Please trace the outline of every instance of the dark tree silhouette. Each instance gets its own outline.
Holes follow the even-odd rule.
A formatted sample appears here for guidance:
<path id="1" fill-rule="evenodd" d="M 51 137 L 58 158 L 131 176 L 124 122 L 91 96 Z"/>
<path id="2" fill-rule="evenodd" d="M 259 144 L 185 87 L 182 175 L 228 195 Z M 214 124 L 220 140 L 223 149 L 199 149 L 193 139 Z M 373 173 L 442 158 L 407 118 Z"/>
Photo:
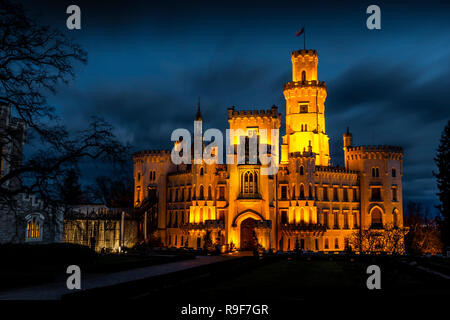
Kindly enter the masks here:
<path id="1" fill-rule="evenodd" d="M 58 85 L 68 83 L 74 76 L 74 63 L 87 63 L 87 53 L 79 46 L 61 32 L 48 26 L 41 26 L 19 5 L 7 0 L 0 0 L 0 106 L 8 106 L 13 114 L 26 127 L 27 145 L 32 146 L 32 152 L 27 153 L 25 158 L 17 157 L 4 157 L 4 161 L 9 162 L 9 170 L 0 177 L 0 200 L 7 201 L 12 199 L 20 193 L 39 194 L 43 200 L 52 201 L 58 197 L 58 184 L 63 176 L 83 158 L 98 159 L 120 163 L 128 150 L 114 137 L 112 126 L 98 118 L 94 118 L 84 131 L 69 133 L 64 126 L 60 125 L 53 107 L 48 104 L 46 95 L 54 93 Z M 0 145 L 13 144 L 17 150 L 21 150 L 22 139 L 18 139 L 19 131 L 5 128 L 0 131 Z"/>
<path id="2" fill-rule="evenodd" d="M 131 175 L 127 176 L 119 177 L 113 179 L 103 176 L 96 178 L 96 184 L 90 187 L 91 198 L 95 201 L 102 203 L 110 207 L 129 208 L 133 207 L 134 192 L 133 187 L 133 181 L 129 178 L 133 176 Z"/>
<path id="3" fill-rule="evenodd" d="M 438 192 L 437 194 L 440 200 L 440 205 L 437 206 L 441 215 L 439 222 L 442 234 L 443 241 L 446 246 L 450 246 L 450 119 L 446 125 L 440 139 L 440 143 L 437 150 L 435 161 L 438 171 L 433 173 L 437 180 Z"/>
<path id="4" fill-rule="evenodd" d="M 80 173 L 75 169 L 69 169 L 67 171 L 62 184 L 60 188 L 60 198 L 62 202 L 67 205 L 78 205 L 83 203 L 87 200 L 79 182 Z"/>
<path id="5" fill-rule="evenodd" d="M 409 229 L 405 237 L 405 249 L 407 253 L 419 255 L 428 254 L 436 254 L 442 252 L 442 246 L 441 235 L 438 229 L 435 219 L 430 218 L 429 215 L 428 210 L 420 203 L 409 201 L 407 205 L 405 217 L 405 224 Z"/>

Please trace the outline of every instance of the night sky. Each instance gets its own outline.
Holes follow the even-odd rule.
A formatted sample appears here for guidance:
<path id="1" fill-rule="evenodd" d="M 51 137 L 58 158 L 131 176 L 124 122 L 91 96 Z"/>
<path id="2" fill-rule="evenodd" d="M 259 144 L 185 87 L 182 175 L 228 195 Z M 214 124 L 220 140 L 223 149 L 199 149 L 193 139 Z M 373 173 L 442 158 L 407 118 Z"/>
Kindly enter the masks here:
<path id="1" fill-rule="evenodd" d="M 307 49 L 317 49 L 319 56 L 319 80 L 327 82 L 328 94 L 326 102 L 326 130 L 329 137 L 333 165 L 343 165 L 342 134 L 349 125 L 355 145 L 385 144 L 402 146 L 405 152 L 403 184 L 405 200 L 421 201 L 430 206 L 437 202 L 435 181 L 431 173 L 435 168 L 433 160 L 440 136 L 449 116 L 450 86 L 450 6 L 431 1 L 411 2 L 372 2 L 310 1 L 285 2 L 281 1 L 224 2 L 87 1 L 28 1 L 23 4 L 34 14 L 40 14 L 39 21 L 61 29 L 84 47 L 88 53 L 88 64 L 76 66 L 76 78 L 67 86 L 61 86 L 56 95 L 48 98 L 62 119 L 71 130 L 83 129 L 92 115 L 101 116 L 113 124 L 119 137 L 133 146 L 133 150 L 171 148 L 170 135 L 174 128 L 192 128 L 199 95 L 205 127 L 227 128 L 227 108 L 234 105 L 241 109 L 268 108 L 275 103 L 285 116 L 285 104 L 281 86 L 291 79 L 290 52 L 303 48 L 303 38 L 295 38 L 295 32 L 305 25 Z M 77 31 L 66 30 L 66 7 L 71 4 L 80 5 L 82 14 L 82 29 Z M 381 7 L 381 30 L 367 30 L 366 25 L 366 7 L 375 3 Z M 85 180 L 93 179 L 99 171 L 98 167 L 85 166 Z"/>

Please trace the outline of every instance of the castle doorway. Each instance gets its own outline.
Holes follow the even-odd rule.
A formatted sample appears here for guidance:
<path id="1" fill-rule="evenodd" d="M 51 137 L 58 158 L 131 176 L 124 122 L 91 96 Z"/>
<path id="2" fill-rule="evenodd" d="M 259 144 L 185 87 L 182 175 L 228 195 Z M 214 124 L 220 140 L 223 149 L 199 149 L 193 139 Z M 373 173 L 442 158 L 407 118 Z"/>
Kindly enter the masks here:
<path id="1" fill-rule="evenodd" d="M 240 249 L 243 250 L 252 250 L 256 247 L 257 243 L 255 228 L 256 221 L 252 218 L 248 218 L 243 221 L 242 222 L 240 228 Z"/>

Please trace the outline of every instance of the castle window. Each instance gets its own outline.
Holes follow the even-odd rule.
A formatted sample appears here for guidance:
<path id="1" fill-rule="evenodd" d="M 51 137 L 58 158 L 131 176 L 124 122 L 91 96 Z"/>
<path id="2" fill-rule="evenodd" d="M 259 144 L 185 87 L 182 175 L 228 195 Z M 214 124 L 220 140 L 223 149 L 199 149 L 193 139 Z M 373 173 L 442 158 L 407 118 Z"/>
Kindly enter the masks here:
<path id="1" fill-rule="evenodd" d="M 327 238 L 326 237 L 324 245 L 324 249 L 329 249 L 329 239 Z"/>
<path id="2" fill-rule="evenodd" d="M 339 220 L 338 222 L 339 218 L 338 220 L 339 217 L 338 212 L 334 212 L 334 227 L 332 228 L 337 229 L 339 228 Z"/>
<path id="3" fill-rule="evenodd" d="M 344 211 L 344 229 L 348 229 L 349 228 L 348 221 L 348 213 L 345 213 Z"/>
<path id="4" fill-rule="evenodd" d="M 382 201 L 381 196 L 381 188 L 377 187 L 373 187 L 372 189 L 371 187 L 371 201 Z"/>
<path id="5" fill-rule="evenodd" d="M 40 216 L 38 215 L 27 215 L 29 216 L 25 217 L 27 224 L 26 222 L 27 227 L 26 232 L 26 241 L 37 241 L 41 240 L 41 236 L 42 234 L 41 230 L 42 220 Z"/>
<path id="6" fill-rule="evenodd" d="M 398 215 L 398 211 L 396 208 L 393 212 L 393 223 L 394 227 L 398 227 L 399 226 Z"/>
<path id="7" fill-rule="evenodd" d="M 338 196 L 338 188 L 334 187 L 336 188 L 333 188 L 333 200 L 335 201 L 339 201 Z"/>
<path id="8" fill-rule="evenodd" d="M 348 188 L 344 188 L 343 191 L 343 200 L 344 202 L 348 202 Z"/>
<path id="9" fill-rule="evenodd" d="M 311 185 L 309 185 L 308 191 L 308 195 L 309 199 L 313 199 L 313 190 Z"/>
<path id="10" fill-rule="evenodd" d="M 379 177 L 379 169 L 377 166 L 376 168 L 372 168 L 372 177 Z"/>
<path id="11" fill-rule="evenodd" d="M 306 72 L 307 71 L 303 70 L 301 76 L 302 74 L 302 81 L 306 81 Z"/>
<path id="12" fill-rule="evenodd" d="M 394 168 L 392 168 L 392 177 L 396 177 L 396 169 Z"/>
<path id="13" fill-rule="evenodd" d="M 295 184 L 293 187 L 292 185 L 292 190 L 291 199 L 295 199 L 296 195 Z"/>
<path id="14" fill-rule="evenodd" d="M 210 185 L 208 188 L 208 200 L 212 200 L 212 190 Z"/>
<path id="15" fill-rule="evenodd" d="M 316 237 L 315 242 L 315 250 L 319 250 L 319 247 L 318 240 Z"/>
<path id="16" fill-rule="evenodd" d="M 328 201 L 328 189 L 329 188 L 325 187 L 323 189 L 323 199 L 324 201 Z"/>
<path id="17" fill-rule="evenodd" d="M 378 208 L 374 208 L 371 213 L 371 227 L 374 229 L 381 229 L 383 228 L 382 217 L 382 213 L 380 209 Z"/>
<path id="18" fill-rule="evenodd" d="M 253 171 L 249 170 L 244 172 L 241 175 L 241 195 L 246 196 L 253 196 L 257 194 L 258 192 L 258 174 Z"/>
<path id="19" fill-rule="evenodd" d="M 201 184 L 199 191 L 199 200 L 204 200 L 204 188 Z"/>
<path id="20" fill-rule="evenodd" d="M 335 238 L 335 249 L 339 249 L 339 239 L 337 238 Z"/>
<path id="21" fill-rule="evenodd" d="M 304 199 L 305 197 L 305 193 L 303 184 L 301 185 L 300 186 L 300 199 Z"/>
<path id="22" fill-rule="evenodd" d="M 300 166 L 299 171 L 300 175 L 304 175 L 304 167 L 302 166 Z"/>
<path id="23" fill-rule="evenodd" d="M 220 186 L 219 189 L 219 198 L 220 200 L 224 200 L 225 198 L 225 188 L 224 186 Z"/>
<path id="24" fill-rule="evenodd" d="M 357 212 L 353 212 L 353 227 L 356 229 L 358 227 L 357 216 Z"/>
<path id="25" fill-rule="evenodd" d="M 392 187 L 392 201 L 398 201 L 397 196 L 397 187 Z"/>
<path id="26" fill-rule="evenodd" d="M 353 202 L 356 202 L 358 200 L 357 193 L 357 189 L 355 188 L 353 188 Z"/>
<path id="27" fill-rule="evenodd" d="M 137 181 L 140 181 L 141 177 L 141 173 L 138 173 L 137 177 Z"/>
<path id="28" fill-rule="evenodd" d="M 281 199 L 287 199 L 287 186 L 281 186 Z"/>
<path id="29" fill-rule="evenodd" d="M 204 170 L 203 166 L 200 170 L 200 175 L 203 176 L 204 174 Z"/>
<path id="30" fill-rule="evenodd" d="M 281 223 L 283 224 L 287 224 L 288 222 L 287 213 L 288 212 L 283 210 L 281 213 Z"/>
<path id="31" fill-rule="evenodd" d="M 308 113 L 308 104 L 302 103 L 300 104 L 299 105 L 300 113 Z"/>

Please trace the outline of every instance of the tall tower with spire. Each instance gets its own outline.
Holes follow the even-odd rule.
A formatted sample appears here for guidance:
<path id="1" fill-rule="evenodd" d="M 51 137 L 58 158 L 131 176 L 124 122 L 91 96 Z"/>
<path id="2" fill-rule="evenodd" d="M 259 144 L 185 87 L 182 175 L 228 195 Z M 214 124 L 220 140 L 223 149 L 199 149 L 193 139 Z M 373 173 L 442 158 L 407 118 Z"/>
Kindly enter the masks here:
<path id="1" fill-rule="evenodd" d="M 283 137 L 284 148 L 288 154 L 300 153 L 311 150 L 316 154 L 316 159 L 315 164 L 319 166 L 329 166 L 330 162 L 329 147 L 329 138 L 325 132 L 325 107 L 324 105 L 327 94 L 325 82 L 318 81 L 317 73 L 318 55 L 316 50 L 299 50 L 293 52 L 291 56 L 292 64 L 292 81 L 285 84 L 283 92 L 286 100 L 286 136 Z"/>

